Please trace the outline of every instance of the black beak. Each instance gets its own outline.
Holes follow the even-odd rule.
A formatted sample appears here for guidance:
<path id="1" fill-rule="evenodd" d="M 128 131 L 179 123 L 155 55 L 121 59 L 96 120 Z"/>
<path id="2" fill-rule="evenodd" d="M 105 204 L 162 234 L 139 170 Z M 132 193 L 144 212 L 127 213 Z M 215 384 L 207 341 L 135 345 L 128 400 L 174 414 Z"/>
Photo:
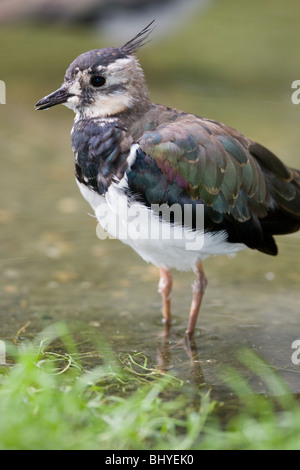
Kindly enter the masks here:
<path id="1" fill-rule="evenodd" d="M 35 106 L 37 110 L 44 110 L 59 104 L 65 103 L 71 96 L 75 96 L 73 94 L 69 93 L 65 85 L 62 85 L 61 87 L 52 93 L 46 96 L 37 102 Z"/>

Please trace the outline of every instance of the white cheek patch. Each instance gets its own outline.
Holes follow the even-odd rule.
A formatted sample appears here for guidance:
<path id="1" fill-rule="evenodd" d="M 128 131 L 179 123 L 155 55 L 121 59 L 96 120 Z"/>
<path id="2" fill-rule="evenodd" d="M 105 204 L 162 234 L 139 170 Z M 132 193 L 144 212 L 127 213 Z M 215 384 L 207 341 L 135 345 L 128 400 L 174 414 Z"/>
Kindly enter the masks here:
<path id="1" fill-rule="evenodd" d="M 124 111 L 132 106 L 134 100 L 130 95 L 124 94 L 115 94 L 117 95 L 112 94 L 107 96 L 103 95 L 96 98 L 90 110 L 97 116 L 108 116 L 119 113 Z"/>
<path id="2" fill-rule="evenodd" d="M 93 102 L 91 106 L 87 106 L 84 108 L 80 108 L 79 105 L 80 102 L 78 97 L 72 97 L 64 104 L 68 107 L 76 111 L 77 115 L 76 118 L 84 117 L 85 118 L 102 117 L 106 117 L 123 112 L 124 111 L 132 106 L 134 102 L 134 100 L 131 96 L 127 95 L 118 94 L 116 95 L 99 95 Z"/>
<path id="3" fill-rule="evenodd" d="M 66 102 L 62 103 L 65 106 L 75 111 L 79 106 L 80 105 L 80 101 L 79 96 L 75 96 L 77 95 L 70 97 Z"/>

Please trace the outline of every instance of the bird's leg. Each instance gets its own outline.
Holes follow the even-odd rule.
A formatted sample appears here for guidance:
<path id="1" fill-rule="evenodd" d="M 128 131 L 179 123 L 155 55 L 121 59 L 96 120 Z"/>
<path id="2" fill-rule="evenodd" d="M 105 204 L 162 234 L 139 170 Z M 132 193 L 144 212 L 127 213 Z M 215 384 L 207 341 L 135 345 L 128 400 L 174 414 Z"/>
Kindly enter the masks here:
<path id="1" fill-rule="evenodd" d="M 203 268 L 201 263 L 196 263 L 196 278 L 192 286 L 193 292 L 192 301 L 189 316 L 188 327 L 187 325 L 186 335 L 190 337 L 193 333 L 195 328 L 196 322 L 202 300 L 207 283 L 207 279 L 204 273 Z"/>
<path id="2" fill-rule="evenodd" d="M 163 306 L 162 311 L 165 324 L 169 326 L 170 325 L 171 317 L 171 295 L 173 280 L 172 282 L 172 277 L 169 271 L 161 267 L 160 270 L 160 278 L 158 286 L 158 291 L 161 295 L 162 296 Z"/>

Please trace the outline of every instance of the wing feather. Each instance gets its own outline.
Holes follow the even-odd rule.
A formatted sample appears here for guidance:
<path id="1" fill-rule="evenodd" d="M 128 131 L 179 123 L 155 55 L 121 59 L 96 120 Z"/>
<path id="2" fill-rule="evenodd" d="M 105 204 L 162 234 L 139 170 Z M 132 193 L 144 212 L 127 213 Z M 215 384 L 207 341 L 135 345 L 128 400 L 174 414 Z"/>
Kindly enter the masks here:
<path id="1" fill-rule="evenodd" d="M 140 146 L 139 160 L 128 173 L 130 190 L 152 195 L 144 201 L 150 205 L 155 198 L 156 203 L 189 203 L 193 205 L 204 202 L 205 210 L 205 223 L 209 230 L 226 230 L 228 234 L 228 241 L 244 243 L 251 247 L 273 255 L 278 252 L 272 235 L 278 233 L 289 233 L 299 229 L 300 209 L 300 177 L 298 171 L 287 168 L 274 154 L 258 144 L 254 143 L 235 130 L 221 123 L 161 107 L 155 105 L 151 112 L 156 115 L 151 116 L 145 133 L 138 136 L 138 130 L 133 134 Z"/>

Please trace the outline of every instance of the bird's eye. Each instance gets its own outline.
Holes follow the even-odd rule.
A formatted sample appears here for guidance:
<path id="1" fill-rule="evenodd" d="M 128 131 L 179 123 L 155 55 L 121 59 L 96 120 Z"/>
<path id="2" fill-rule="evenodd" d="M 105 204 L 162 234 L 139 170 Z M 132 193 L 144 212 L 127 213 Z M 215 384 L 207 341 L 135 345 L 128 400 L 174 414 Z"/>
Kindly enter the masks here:
<path id="1" fill-rule="evenodd" d="M 103 86 L 106 82 L 106 79 L 102 76 L 97 75 L 93 75 L 90 80 L 91 85 L 95 87 L 99 87 Z"/>

